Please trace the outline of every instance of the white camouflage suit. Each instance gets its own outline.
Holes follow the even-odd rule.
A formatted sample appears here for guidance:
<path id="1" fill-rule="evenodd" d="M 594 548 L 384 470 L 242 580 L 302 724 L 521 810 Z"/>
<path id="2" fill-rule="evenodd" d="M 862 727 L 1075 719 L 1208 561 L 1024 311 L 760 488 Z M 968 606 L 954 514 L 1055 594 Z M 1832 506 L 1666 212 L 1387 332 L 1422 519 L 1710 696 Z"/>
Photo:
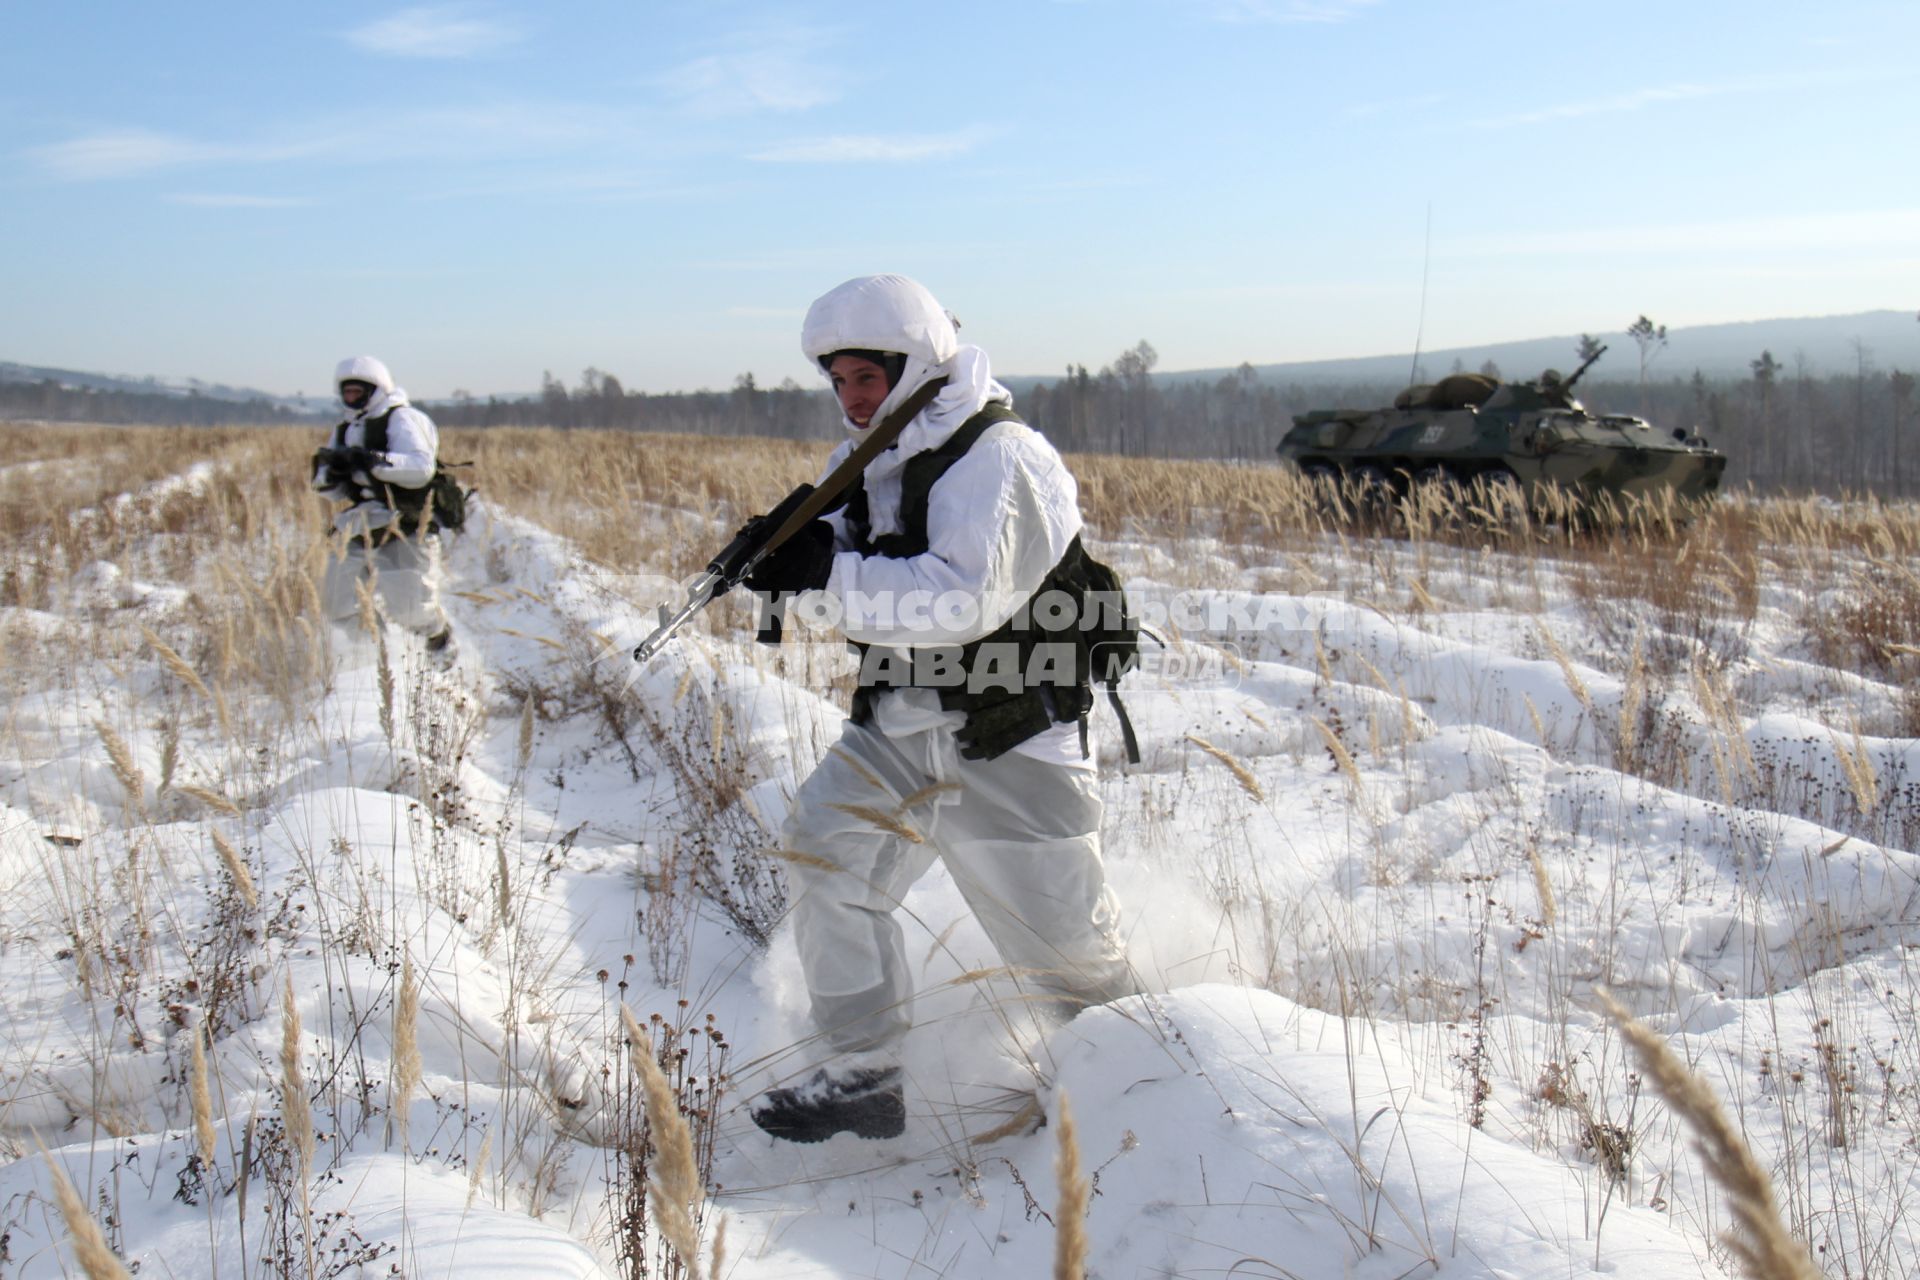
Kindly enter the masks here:
<path id="1" fill-rule="evenodd" d="M 337 512 L 333 523 L 339 536 L 322 585 L 323 606 L 332 621 L 350 621 L 359 610 L 357 584 L 373 576 L 385 614 L 397 625 L 430 637 L 449 625 L 438 599 L 439 536 L 414 532 L 384 539 L 364 537 L 393 524 L 397 515 L 376 495 Z M 344 430 L 328 441 L 330 447 L 363 447 L 366 421 L 389 412 L 385 463 L 353 477 L 362 485 L 371 480 L 415 490 L 432 482 L 436 467 L 437 427 L 426 413 L 410 406 L 405 391 L 396 387 L 387 366 L 369 355 L 344 359 L 336 368 L 335 385 L 354 379 L 372 384 L 376 390 L 359 409 L 350 411 Z M 352 486 L 331 486 L 325 469 L 317 466 L 311 483 L 316 491 L 333 500 L 352 501 L 360 495 Z"/>
<path id="2" fill-rule="evenodd" d="M 954 736 L 963 714 L 941 709 L 935 689 L 897 689 L 879 693 L 871 722 L 846 724 L 837 745 L 800 787 L 783 832 L 784 846 L 832 866 L 797 864 L 796 939 L 815 1020 L 833 1050 L 890 1052 L 911 1025 L 912 984 L 896 909 L 910 886 L 941 858 L 1003 959 L 1025 986 L 1057 994 L 1065 1013 L 1137 990 L 1116 931 L 1117 904 L 1107 885 L 1100 850 L 1101 813 L 1094 768 L 1076 724 L 1056 725 L 991 761 L 964 759 Z M 1076 485 L 1053 446 L 1025 425 L 1006 422 L 979 439 L 930 489 L 926 553 L 906 558 L 860 555 L 835 512 L 835 554 L 825 591 L 842 607 L 842 629 L 852 641 L 893 648 L 964 643 L 991 632 L 1038 588 L 1081 529 Z M 878 424 L 928 380 L 944 375 L 950 382 L 865 471 L 871 531 L 875 537 L 897 530 L 902 468 L 910 457 L 938 446 L 990 401 L 1011 403 L 1011 393 L 992 379 L 985 351 L 959 342 L 954 321 L 922 286 L 900 276 L 875 276 L 850 281 L 816 301 L 805 322 L 802 346 L 810 362 L 846 348 L 906 353 L 904 371 L 871 421 Z M 914 591 L 967 593 L 987 606 L 967 627 L 945 626 L 932 610 L 895 612 L 884 604 Z M 915 844 L 848 812 L 851 806 L 892 810 L 905 797 L 937 784 L 956 784 L 906 815 L 926 840 Z M 829 459 L 828 472 L 848 454 L 865 429 L 843 419 L 849 437 Z"/>

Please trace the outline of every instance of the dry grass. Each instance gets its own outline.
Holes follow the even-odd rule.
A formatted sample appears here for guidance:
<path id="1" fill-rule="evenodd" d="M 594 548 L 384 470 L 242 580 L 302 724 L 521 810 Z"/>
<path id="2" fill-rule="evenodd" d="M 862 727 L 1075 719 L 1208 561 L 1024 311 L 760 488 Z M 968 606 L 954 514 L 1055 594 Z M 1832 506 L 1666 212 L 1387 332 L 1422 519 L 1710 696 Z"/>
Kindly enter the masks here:
<path id="1" fill-rule="evenodd" d="M 1739 1231 L 1722 1237 L 1751 1280 L 1822 1280 L 1805 1246 L 1792 1237 L 1780 1218 L 1770 1178 L 1727 1117 L 1711 1087 L 1672 1053 L 1663 1040 L 1635 1019 L 1605 992 L 1600 993 L 1601 1002 L 1619 1027 L 1635 1057 L 1662 1096 L 1695 1133 L 1697 1147 L 1712 1177 L 1727 1191 Z"/>
<path id="2" fill-rule="evenodd" d="M 1055 1167 L 1058 1195 L 1053 1217 L 1055 1229 L 1054 1280 L 1084 1280 L 1089 1249 L 1086 1216 L 1090 1202 L 1090 1185 L 1082 1164 L 1076 1129 L 1067 1093 L 1059 1094 L 1057 1124 L 1057 1149 Z"/>
<path id="3" fill-rule="evenodd" d="M 1920 557 L 1920 514 L 1870 505 L 1757 502 L 1738 495 L 1703 512 L 1626 511 L 1607 534 L 1576 534 L 1547 520 L 1477 516 L 1426 494 L 1412 511 L 1381 515 L 1388 538 L 1365 544 L 1281 469 L 1074 456 L 1092 532 L 1103 539 L 1193 538 L 1293 591 L 1330 590 L 1426 626 L 1470 596 L 1459 584 L 1484 573 L 1520 612 L 1540 612 L 1541 582 L 1572 586 L 1581 617 L 1539 626 L 1541 641 L 1589 712 L 1597 699 L 1577 674 L 1598 669 L 1626 677 L 1619 718 L 1588 716 L 1604 750 L 1611 732 L 1622 767 L 1665 779 L 1654 717 L 1666 700 L 1689 697 L 1702 713 L 1712 765 L 1695 787 L 1729 806 L 1767 799 L 1765 767 L 1746 750 L 1736 658 L 1770 592 L 1828 592 L 1808 615 L 1809 656 L 1905 691 L 1905 732 L 1920 735 L 1920 598 L 1910 566 Z M 328 628 L 312 624 L 326 549 L 321 513 L 302 482 L 312 432 L 3 431 L 0 437 L 53 457 L 112 459 L 42 486 L 0 476 L 0 604 L 23 604 L 68 619 L 61 636 L 1 635 L 17 671 L 48 670 L 86 696 L 74 671 L 100 666 L 158 690 L 137 716 L 112 707 L 87 739 L 109 808 L 152 811 L 127 825 L 138 857 L 162 857 L 150 834 L 159 823 L 216 821 L 261 858 L 255 823 L 274 796 L 261 760 L 310 729 L 301 722 L 333 676 Z M 720 532 L 815 474 L 828 446 L 575 431 L 448 432 L 444 456 L 475 459 L 484 500 L 568 535 L 589 559 L 620 570 L 683 574 L 701 565 Z M 109 873 L 68 886 L 77 980 L 110 1004 L 139 979 L 141 927 L 117 933 L 115 894 L 154 895 L 131 914 L 161 932 L 182 912 L 166 899 L 166 866 L 151 874 Z M 748 784 L 739 763 L 741 730 L 690 667 L 680 689 L 685 721 L 624 722 L 638 743 L 647 731 L 681 742 L 685 781 L 717 813 L 739 812 Z M 1840 715 L 1825 740 L 1844 775 L 1840 804 L 1863 825 L 1901 805 L 1894 778 L 1876 776 L 1870 739 L 1887 731 Z M 1543 926 L 1571 932 L 1592 909 L 1576 876 L 1549 878 L 1538 848 L 1528 844 L 1526 869 L 1505 849 Z M 67 598 L 75 573 L 98 564 L 186 590 L 165 612 Z M 410 1035 L 419 1000 L 407 957 L 395 1006 L 390 1107 L 401 1130 L 420 1067 Z M 566 710 L 533 687 L 509 689 L 499 742 L 521 773 L 531 772 L 537 723 Z M 1400 682 L 1335 638 L 1331 653 L 1318 634 L 1298 658 L 1331 690 L 1363 668 L 1372 687 L 1391 692 Z M 1329 757 L 1360 800 L 1360 754 L 1370 775 L 1388 771 L 1378 739 L 1315 721 Z M 297 1051 L 286 1051 L 281 1091 L 304 1193 L 314 1146 Z M 252 924 L 275 908 L 227 837 L 210 840 Z M 197 1034 L 190 1048 L 195 1144 L 211 1163 L 205 1050 Z M 113 502 L 113 495 L 201 460 L 215 467 L 194 489 Z M 875 779 L 876 799 L 860 816 L 900 835 L 929 792 L 896 804 Z M 380 672 L 388 740 L 406 738 L 394 654 Z M 1257 802 L 1266 799 L 1248 764 L 1202 738 L 1193 740 Z M 700 1203 L 698 1183 L 669 1187 L 664 1147 L 654 1212 Z M 526 874 L 527 898 L 510 898 L 504 861 L 493 907 L 525 916 L 540 887 Z M 317 946 L 368 948 L 366 931 L 317 929 Z M 547 645 L 587 667 L 600 650 L 572 639 Z M 1198 557 L 1167 572 L 1203 581 L 1215 569 Z M 315 1100 L 331 1128 L 340 1122 L 323 1083 Z M 1558 730 L 1527 700 L 1539 742 Z M 802 866 L 832 868 L 804 853 L 773 854 Z M 1523 957 L 1529 964 L 1559 940 L 1552 936 Z M 1223 785 L 1221 802 L 1251 812 Z M 667 508 L 663 526 L 642 504 Z"/>
<path id="4" fill-rule="evenodd" d="M 669 1082 L 654 1057 L 653 1042 L 628 1008 L 621 1009 L 632 1066 L 644 1089 L 646 1116 L 656 1153 L 647 1201 L 657 1224 L 689 1274 L 697 1273 L 698 1233 L 695 1223 L 704 1194 L 695 1157 L 693 1138 Z"/>
<path id="5" fill-rule="evenodd" d="M 92 1216 L 62 1166 L 43 1150 L 53 1186 L 55 1199 L 70 1236 L 74 1256 L 88 1280 L 131 1280 L 131 1273 L 112 1251 L 98 1223 Z"/>

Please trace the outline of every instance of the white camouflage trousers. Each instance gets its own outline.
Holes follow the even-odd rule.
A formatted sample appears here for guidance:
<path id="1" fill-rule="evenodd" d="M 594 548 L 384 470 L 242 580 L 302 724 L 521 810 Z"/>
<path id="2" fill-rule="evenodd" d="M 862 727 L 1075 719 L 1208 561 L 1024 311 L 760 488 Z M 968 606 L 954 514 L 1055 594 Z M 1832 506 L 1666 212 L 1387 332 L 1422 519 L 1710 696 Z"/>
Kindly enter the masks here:
<path id="1" fill-rule="evenodd" d="M 848 722 L 836 747 L 800 787 L 783 833 L 786 848 L 805 856 L 789 866 L 799 894 L 793 910 L 799 953 L 815 1021 L 831 1047 L 840 1053 L 890 1048 L 911 1026 L 912 980 L 896 909 L 907 891 L 939 858 L 945 863 L 968 905 L 1021 985 L 1055 994 L 1066 1013 L 1138 990 L 1117 933 L 1117 903 L 1106 883 L 1099 832 L 1102 809 L 1093 772 L 1008 753 L 990 762 L 960 758 L 951 726 L 941 725 L 894 737 Z M 856 811 L 892 815 L 902 800 L 936 784 L 958 784 L 915 805 L 898 819 L 925 837 L 922 844 L 883 829 Z"/>
<path id="2" fill-rule="evenodd" d="M 384 614 L 397 625 L 423 635 L 434 635 L 448 624 L 438 598 L 439 536 L 430 533 L 422 537 L 395 537 L 371 549 L 358 538 L 332 550 L 322 586 L 322 603 L 329 618 L 336 622 L 350 622 L 359 611 L 358 586 L 361 581 L 373 580 Z"/>

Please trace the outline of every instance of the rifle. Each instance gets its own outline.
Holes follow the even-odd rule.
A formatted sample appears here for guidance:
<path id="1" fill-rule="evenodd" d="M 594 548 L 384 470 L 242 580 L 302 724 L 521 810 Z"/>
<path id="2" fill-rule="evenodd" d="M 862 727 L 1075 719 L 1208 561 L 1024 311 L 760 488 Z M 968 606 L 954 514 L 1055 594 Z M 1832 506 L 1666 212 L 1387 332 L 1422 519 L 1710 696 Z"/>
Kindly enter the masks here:
<path id="1" fill-rule="evenodd" d="M 676 632 L 714 600 L 748 577 L 765 557 L 825 511 L 860 477 L 869 463 L 894 442 L 905 428 L 949 382 L 942 376 L 925 384 L 861 440 L 857 447 L 817 487 L 796 489 L 782 505 L 804 491 L 805 496 L 777 528 L 769 528 L 765 517 L 752 520 L 709 562 L 707 569 L 687 586 L 685 599 L 676 611 L 664 603 L 659 606 L 656 629 L 633 650 L 635 663 L 647 664 Z"/>
<path id="2" fill-rule="evenodd" d="M 325 468 L 330 485 L 342 485 L 351 483 L 351 478 L 355 472 L 368 472 L 379 463 L 377 456 L 363 447 L 323 447 L 317 450 L 313 457 L 314 469 Z"/>

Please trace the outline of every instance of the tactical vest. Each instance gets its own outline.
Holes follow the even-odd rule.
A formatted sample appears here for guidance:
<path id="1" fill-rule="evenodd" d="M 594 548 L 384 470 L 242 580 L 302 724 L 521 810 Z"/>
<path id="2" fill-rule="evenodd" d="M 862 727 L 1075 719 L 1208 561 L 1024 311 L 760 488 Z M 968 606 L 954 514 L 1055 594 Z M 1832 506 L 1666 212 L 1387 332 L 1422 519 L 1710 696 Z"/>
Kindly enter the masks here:
<path id="1" fill-rule="evenodd" d="M 903 662 L 885 658 L 896 651 L 855 643 L 861 667 L 850 716 L 857 725 L 870 722 L 878 695 L 889 688 L 935 687 L 943 709 L 962 712 L 967 719 L 956 733 L 964 758 L 992 760 L 1056 724 L 1079 724 L 1084 755 L 1095 679 L 1102 679 L 1122 727 L 1129 761 L 1140 760 L 1134 731 L 1116 692 L 1119 676 L 1133 664 L 1138 632 L 1112 571 L 1086 553 L 1077 535 L 1059 562 L 1009 620 L 988 635 L 962 645 L 914 647 Z M 983 436 L 1000 424 L 1024 422 L 1011 408 L 998 402 L 987 405 L 939 446 L 914 456 L 903 466 L 897 532 L 872 536 L 869 500 L 864 481 L 845 503 L 843 517 L 851 542 L 862 555 L 905 559 L 929 551 L 928 511 L 933 485 Z M 1117 653 L 1123 635 L 1131 637 L 1124 662 Z"/>
<path id="2" fill-rule="evenodd" d="M 381 482 L 369 475 L 371 490 L 362 498 L 379 498 L 397 517 L 385 533 L 390 538 L 395 528 L 403 536 L 420 531 L 423 512 L 426 516 L 424 532 L 431 533 L 446 529 L 457 530 L 464 521 L 465 494 L 436 457 L 433 476 L 425 486 L 413 488 Z M 384 454 L 389 448 L 389 421 L 397 406 L 378 416 L 364 420 L 362 446 L 370 452 Z M 343 422 L 335 427 L 333 447 L 343 448 L 349 423 Z"/>

